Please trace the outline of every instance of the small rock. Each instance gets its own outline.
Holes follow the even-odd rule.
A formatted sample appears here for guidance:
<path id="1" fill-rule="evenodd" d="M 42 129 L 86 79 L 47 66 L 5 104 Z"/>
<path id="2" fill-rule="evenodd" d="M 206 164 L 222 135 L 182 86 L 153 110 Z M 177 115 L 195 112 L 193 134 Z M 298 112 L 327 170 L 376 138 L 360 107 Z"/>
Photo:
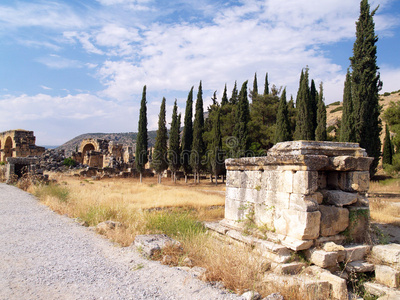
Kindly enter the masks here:
<path id="1" fill-rule="evenodd" d="M 188 257 L 186 257 L 183 261 L 182 263 L 186 266 L 191 267 L 193 266 L 193 261 Z"/>
<path id="2" fill-rule="evenodd" d="M 250 291 L 243 293 L 241 296 L 246 300 L 259 300 L 261 299 L 261 295 L 258 293 L 254 291 Z"/>
<path id="3" fill-rule="evenodd" d="M 279 293 L 274 293 L 269 295 L 265 298 L 263 299 L 265 300 L 284 300 L 284 297 Z"/>
<path id="4" fill-rule="evenodd" d="M 168 265 L 172 263 L 172 257 L 169 255 L 164 255 L 161 262 L 163 263 L 161 264 Z"/>

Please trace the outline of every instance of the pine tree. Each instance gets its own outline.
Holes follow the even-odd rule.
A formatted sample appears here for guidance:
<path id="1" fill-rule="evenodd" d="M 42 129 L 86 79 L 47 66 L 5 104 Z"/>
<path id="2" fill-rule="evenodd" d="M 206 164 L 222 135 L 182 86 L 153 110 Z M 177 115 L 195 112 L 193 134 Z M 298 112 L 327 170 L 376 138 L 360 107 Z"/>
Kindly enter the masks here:
<path id="1" fill-rule="evenodd" d="M 226 83 L 225 85 L 223 95 L 221 101 L 221 106 L 223 106 L 227 104 L 228 104 L 227 89 Z"/>
<path id="2" fill-rule="evenodd" d="M 176 173 L 180 167 L 180 133 L 181 115 L 177 113 L 177 99 L 175 101 L 173 109 L 171 125 L 169 142 L 168 159 L 169 163 L 169 167 L 172 173 L 172 177 L 174 182 L 176 182 Z"/>
<path id="3" fill-rule="evenodd" d="M 190 161 L 190 154 L 192 149 L 193 133 L 193 125 L 192 121 L 193 107 L 193 86 L 188 95 L 186 104 L 184 122 L 184 126 L 182 140 L 181 162 L 185 175 L 185 182 L 187 182 L 187 175 L 191 172 Z"/>
<path id="4" fill-rule="evenodd" d="M 302 71 L 301 76 L 302 80 L 301 81 L 298 93 L 297 105 L 296 106 L 297 110 L 296 127 L 294 135 L 294 140 L 314 140 L 315 129 L 313 131 L 312 120 L 310 113 L 310 91 L 308 83 L 309 82 L 308 75 L 308 68 L 306 68 L 304 74 Z"/>
<path id="5" fill-rule="evenodd" d="M 237 145 L 235 153 L 236 157 L 240 157 L 245 156 L 246 152 L 249 148 L 249 144 L 248 123 L 250 119 L 249 101 L 247 95 L 247 85 L 248 81 L 245 81 L 242 86 L 239 96 L 238 108 L 236 118 L 236 124 L 234 134 L 237 139 Z"/>
<path id="6" fill-rule="evenodd" d="M 195 174 L 195 181 L 200 182 L 200 174 L 202 167 L 202 158 L 204 154 L 205 145 L 203 140 L 204 124 L 204 114 L 202 92 L 202 84 L 200 80 L 196 103 L 195 114 L 195 118 L 193 126 L 193 135 L 192 150 L 190 156 L 190 165 L 192 169 Z"/>
<path id="7" fill-rule="evenodd" d="M 327 141 L 326 120 L 327 115 L 326 111 L 326 107 L 324 103 L 323 90 L 323 84 L 321 81 L 319 88 L 318 98 L 317 111 L 317 125 L 315 133 L 315 140 L 318 141 Z"/>
<path id="8" fill-rule="evenodd" d="M 269 87 L 268 78 L 268 74 L 267 72 L 265 78 L 264 91 L 264 95 L 268 95 L 269 93 Z"/>
<path id="9" fill-rule="evenodd" d="M 344 85 L 343 100 L 343 110 L 341 122 L 340 133 L 340 142 L 356 142 L 355 133 L 354 110 L 353 106 L 352 93 L 352 89 L 351 74 L 348 68 Z"/>
<path id="10" fill-rule="evenodd" d="M 288 108 L 286 98 L 286 88 L 285 88 L 282 93 L 278 108 L 276 125 L 275 138 L 275 143 L 287 141 L 289 141 L 291 137 L 291 134 L 290 129 L 291 131 L 288 115 Z"/>
<path id="11" fill-rule="evenodd" d="M 361 147 L 365 149 L 369 156 L 375 158 L 370 168 L 370 176 L 375 175 L 381 152 L 381 148 L 380 133 L 382 129 L 380 117 L 379 92 L 382 85 L 378 71 L 377 62 L 377 51 L 376 42 L 379 40 L 375 34 L 375 26 L 373 17 L 377 9 L 370 12 L 370 6 L 367 0 L 362 0 L 360 4 L 360 15 L 356 25 L 356 40 L 353 47 L 353 57 L 350 58 L 352 71 L 352 95 L 354 111 L 355 136 Z"/>
<path id="12" fill-rule="evenodd" d="M 253 86 L 253 90 L 252 90 L 250 95 L 252 100 L 253 101 L 254 101 L 258 94 L 258 90 L 257 77 L 257 73 L 255 73 L 254 77 Z"/>
<path id="13" fill-rule="evenodd" d="M 231 97 L 229 101 L 232 105 L 236 105 L 238 102 L 238 96 L 237 83 L 235 80 L 234 88 L 233 88 Z"/>
<path id="14" fill-rule="evenodd" d="M 167 160 L 168 150 L 167 143 L 168 139 L 168 135 L 166 125 L 166 100 L 164 96 L 161 104 L 158 123 L 158 127 L 153 155 L 152 163 L 152 167 L 158 175 L 158 183 L 161 183 L 162 172 L 164 172 L 168 167 L 168 158 Z"/>
<path id="15" fill-rule="evenodd" d="M 385 164 L 392 164 L 393 151 L 393 147 L 390 136 L 389 128 L 387 124 L 386 123 L 385 130 L 385 136 L 383 148 L 382 163 Z"/>
<path id="16" fill-rule="evenodd" d="M 138 127 L 138 131 L 136 144 L 135 161 L 136 168 L 140 174 L 140 182 L 142 182 L 142 177 L 145 166 L 148 161 L 147 152 L 148 145 L 147 122 L 147 118 L 146 95 L 146 86 L 144 86 L 143 89 L 141 104 L 139 118 Z"/>

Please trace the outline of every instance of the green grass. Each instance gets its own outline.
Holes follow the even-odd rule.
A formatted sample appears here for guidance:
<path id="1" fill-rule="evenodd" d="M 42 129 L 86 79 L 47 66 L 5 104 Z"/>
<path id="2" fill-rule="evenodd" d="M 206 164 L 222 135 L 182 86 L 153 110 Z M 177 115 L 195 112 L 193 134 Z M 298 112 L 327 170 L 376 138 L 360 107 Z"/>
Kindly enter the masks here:
<path id="1" fill-rule="evenodd" d="M 45 185 L 40 189 L 36 189 L 35 194 L 35 196 L 41 199 L 45 198 L 47 196 L 53 197 L 58 199 L 59 202 L 63 203 L 67 203 L 69 199 L 69 192 L 68 188 L 53 184 L 48 184 L 50 185 Z"/>

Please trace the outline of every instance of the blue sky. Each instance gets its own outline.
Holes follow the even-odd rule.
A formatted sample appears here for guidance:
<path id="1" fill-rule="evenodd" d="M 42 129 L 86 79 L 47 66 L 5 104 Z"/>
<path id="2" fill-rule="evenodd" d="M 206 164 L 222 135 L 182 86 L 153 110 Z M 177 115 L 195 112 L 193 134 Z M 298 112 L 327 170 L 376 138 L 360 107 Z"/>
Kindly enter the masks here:
<path id="1" fill-rule="evenodd" d="M 296 95 L 301 68 L 309 66 L 311 79 L 324 84 L 325 103 L 342 100 L 343 84 L 355 37 L 355 23 L 359 14 L 359 0 L 239 0 L 235 1 L 213 0 L 109 0 L 21 1 L 1 0 L 0 8 L 0 131 L 15 129 L 34 130 L 38 145 L 59 145 L 80 134 L 91 132 L 128 132 L 137 130 L 139 107 L 143 86 L 147 85 L 149 130 L 156 129 L 160 104 L 163 96 L 167 98 L 167 120 L 170 120 L 174 99 L 178 100 L 180 111 L 184 112 L 186 97 L 192 85 L 197 90 L 200 79 L 203 84 L 205 110 L 209 104 L 211 96 L 216 89 L 220 100 L 226 82 L 229 95 L 236 79 L 239 87 L 247 79 L 250 87 L 257 71 L 259 91 L 263 89 L 264 79 L 267 71 L 270 84 L 287 87 L 288 94 Z M 378 36 L 378 62 L 384 86 L 382 92 L 400 89 L 400 1 L 392 0 L 370 1 L 371 7 L 380 6 L 374 19 Z"/>

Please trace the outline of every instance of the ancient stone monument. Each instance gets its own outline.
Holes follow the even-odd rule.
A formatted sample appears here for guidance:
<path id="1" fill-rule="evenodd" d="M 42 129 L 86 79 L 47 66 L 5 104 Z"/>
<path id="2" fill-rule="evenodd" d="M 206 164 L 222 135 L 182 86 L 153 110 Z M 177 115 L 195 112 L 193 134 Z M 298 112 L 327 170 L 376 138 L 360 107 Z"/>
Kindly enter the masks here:
<path id="1" fill-rule="evenodd" d="M 366 236 L 369 212 L 368 200 L 366 196 L 369 186 L 369 166 L 372 160 L 358 144 L 351 143 L 318 142 L 312 141 L 296 141 L 279 143 L 269 150 L 267 156 L 235 159 L 226 159 L 227 179 L 225 210 L 225 219 L 219 224 L 230 227 L 243 227 L 251 221 L 255 226 L 268 232 L 285 245 L 294 250 L 303 250 L 321 242 L 333 241 L 341 243 L 345 240 L 362 241 Z"/>
<path id="2" fill-rule="evenodd" d="M 39 156 L 44 153 L 45 149 L 44 147 L 40 147 L 35 145 L 35 141 L 36 139 L 32 131 L 20 130 L 9 130 L 11 131 L 1 132 L 0 135 L 0 161 L 5 162 L 8 157 L 18 157 Z"/>

